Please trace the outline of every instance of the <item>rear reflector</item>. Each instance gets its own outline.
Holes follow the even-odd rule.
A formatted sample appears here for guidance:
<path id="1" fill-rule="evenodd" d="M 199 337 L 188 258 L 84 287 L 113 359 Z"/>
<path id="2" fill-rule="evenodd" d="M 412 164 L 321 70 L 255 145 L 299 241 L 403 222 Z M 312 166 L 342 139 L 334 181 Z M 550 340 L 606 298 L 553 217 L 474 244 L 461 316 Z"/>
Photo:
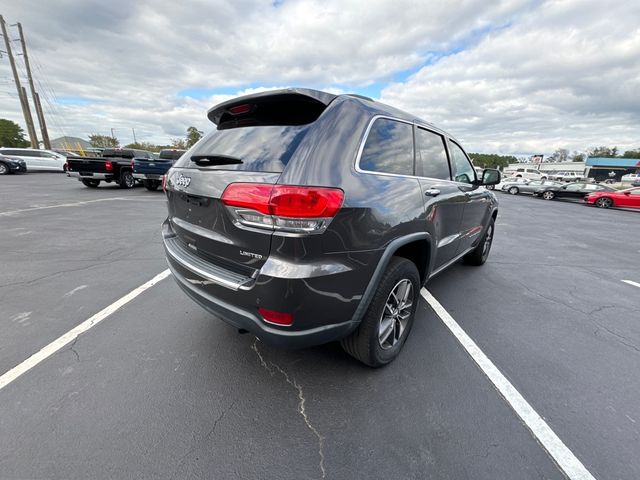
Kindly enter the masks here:
<path id="1" fill-rule="evenodd" d="M 258 310 L 261 315 L 266 322 L 271 323 L 278 325 L 284 326 L 288 326 L 292 325 L 293 321 L 293 315 L 289 313 L 286 313 L 274 311 L 263 308 L 259 308 Z"/>

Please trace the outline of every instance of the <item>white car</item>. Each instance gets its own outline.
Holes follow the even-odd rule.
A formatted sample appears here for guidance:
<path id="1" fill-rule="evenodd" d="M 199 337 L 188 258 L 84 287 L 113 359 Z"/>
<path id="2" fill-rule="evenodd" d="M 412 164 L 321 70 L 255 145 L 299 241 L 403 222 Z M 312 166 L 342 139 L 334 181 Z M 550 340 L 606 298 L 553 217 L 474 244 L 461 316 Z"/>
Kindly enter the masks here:
<path id="1" fill-rule="evenodd" d="M 518 167 L 515 171 L 509 172 L 509 174 L 518 177 L 525 178 L 531 180 L 542 180 L 547 179 L 547 174 L 540 172 L 538 169 L 529 167 Z"/>
<path id="2" fill-rule="evenodd" d="M 583 180 L 584 177 L 582 173 L 576 172 L 565 172 L 559 180 L 567 182 L 572 182 L 579 181 Z"/>
<path id="3" fill-rule="evenodd" d="M 640 173 L 635 173 L 633 174 L 628 174 L 621 177 L 621 181 L 624 183 L 632 183 L 638 181 L 640 181 Z"/>
<path id="4" fill-rule="evenodd" d="M 4 147 L 0 149 L 0 153 L 5 155 L 19 158 L 25 161 L 28 172 L 37 171 L 58 171 L 62 172 L 66 171 L 66 162 L 67 158 L 63 155 L 53 151 L 33 149 Z"/>

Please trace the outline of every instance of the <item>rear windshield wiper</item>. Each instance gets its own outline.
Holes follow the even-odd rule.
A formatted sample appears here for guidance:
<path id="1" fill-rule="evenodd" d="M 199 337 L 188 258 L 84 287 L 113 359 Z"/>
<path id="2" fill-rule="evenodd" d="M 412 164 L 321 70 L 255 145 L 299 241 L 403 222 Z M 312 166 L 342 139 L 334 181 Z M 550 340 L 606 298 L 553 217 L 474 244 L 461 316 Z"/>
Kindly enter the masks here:
<path id="1" fill-rule="evenodd" d="M 228 165 L 237 164 L 243 164 L 242 160 L 236 157 L 224 155 L 209 154 L 211 155 L 192 155 L 190 160 L 200 166 Z"/>

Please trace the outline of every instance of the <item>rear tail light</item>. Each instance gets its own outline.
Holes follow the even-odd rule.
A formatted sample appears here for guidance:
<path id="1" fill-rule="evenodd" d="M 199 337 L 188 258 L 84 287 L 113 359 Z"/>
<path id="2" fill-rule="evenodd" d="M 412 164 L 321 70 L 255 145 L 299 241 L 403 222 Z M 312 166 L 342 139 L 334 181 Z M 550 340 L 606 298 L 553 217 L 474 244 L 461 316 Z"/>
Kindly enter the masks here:
<path id="1" fill-rule="evenodd" d="M 113 171 L 113 165 L 111 161 L 106 161 L 105 163 L 105 167 L 106 171 Z"/>
<path id="2" fill-rule="evenodd" d="M 131 167 L 133 171 L 134 168 L 134 160 L 131 160 Z"/>
<path id="3" fill-rule="evenodd" d="M 292 314 L 274 311 L 263 308 L 257 309 L 267 323 L 270 323 L 283 326 L 289 326 L 293 324 L 294 319 Z"/>
<path id="4" fill-rule="evenodd" d="M 162 189 L 166 194 L 167 180 L 167 174 L 164 174 L 162 177 Z"/>
<path id="5" fill-rule="evenodd" d="M 332 219 L 341 208 L 344 198 L 344 192 L 340 189 L 320 187 L 277 185 L 250 183 L 231 183 L 224 191 L 221 199 L 224 204 L 229 207 L 237 223 L 247 226 L 293 233 L 323 233 Z"/>

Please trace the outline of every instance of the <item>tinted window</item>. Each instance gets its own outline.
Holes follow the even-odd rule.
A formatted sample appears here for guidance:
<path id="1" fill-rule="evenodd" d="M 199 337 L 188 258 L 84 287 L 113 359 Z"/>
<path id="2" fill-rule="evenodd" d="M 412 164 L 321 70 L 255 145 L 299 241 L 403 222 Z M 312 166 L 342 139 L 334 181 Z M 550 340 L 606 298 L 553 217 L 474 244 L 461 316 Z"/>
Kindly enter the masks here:
<path id="1" fill-rule="evenodd" d="M 134 151 L 132 150 L 108 149 L 104 149 L 102 153 L 103 158 L 104 157 L 111 158 L 117 157 L 128 158 L 135 158 Z"/>
<path id="2" fill-rule="evenodd" d="M 585 185 L 581 184 L 571 184 L 573 185 L 568 185 L 566 188 L 567 191 L 577 191 L 583 189 Z"/>
<path id="3" fill-rule="evenodd" d="M 176 160 L 180 158 L 185 152 L 185 150 L 161 150 L 159 157 L 161 159 L 172 160 Z"/>
<path id="4" fill-rule="evenodd" d="M 373 124 L 366 140 L 360 161 L 360 168 L 369 171 L 408 175 L 413 175 L 413 125 L 388 119 L 376 119 Z"/>
<path id="5" fill-rule="evenodd" d="M 443 137 L 435 133 L 420 128 L 415 129 L 416 137 L 416 175 L 425 177 L 450 180 L 450 170 Z"/>
<path id="6" fill-rule="evenodd" d="M 243 127 L 213 131 L 199 141 L 193 149 L 189 151 L 189 155 L 184 155 L 175 165 L 179 167 L 197 166 L 190 160 L 194 157 L 204 157 L 211 156 L 212 162 L 204 168 L 211 169 L 256 171 L 263 172 L 282 172 L 307 132 L 309 126 L 288 126 L 274 125 L 272 126 L 261 126 Z"/>
<path id="7" fill-rule="evenodd" d="M 454 180 L 463 183 L 470 183 L 476 179 L 474 170 L 470 162 L 461 148 L 455 142 L 450 142 L 452 158 L 453 162 Z"/>

